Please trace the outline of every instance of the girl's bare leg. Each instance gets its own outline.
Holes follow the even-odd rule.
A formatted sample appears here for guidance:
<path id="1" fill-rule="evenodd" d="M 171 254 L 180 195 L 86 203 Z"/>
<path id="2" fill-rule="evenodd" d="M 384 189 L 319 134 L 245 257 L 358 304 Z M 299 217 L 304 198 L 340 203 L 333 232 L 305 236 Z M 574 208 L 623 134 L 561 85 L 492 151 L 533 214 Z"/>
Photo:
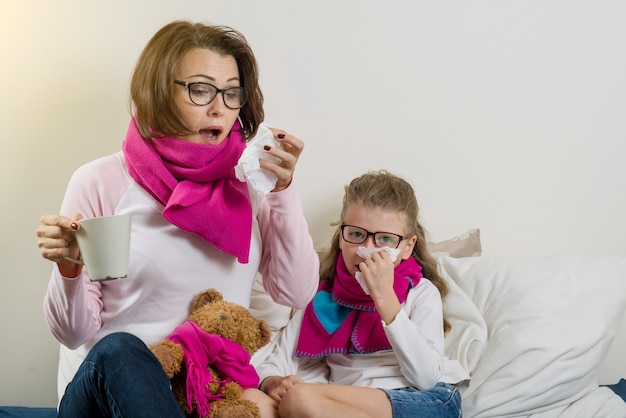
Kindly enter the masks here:
<path id="1" fill-rule="evenodd" d="M 279 417 L 285 418 L 392 418 L 392 412 L 391 403 L 383 391 L 375 388 L 326 384 L 308 384 L 304 383 L 296 385 L 289 389 L 278 406 Z"/>
<path id="2" fill-rule="evenodd" d="M 279 418 L 277 407 L 278 406 L 277 402 L 272 399 L 267 395 L 263 392 L 257 389 L 248 389 L 244 391 L 243 396 L 246 399 L 256 403 L 260 410 L 262 418 Z"/>

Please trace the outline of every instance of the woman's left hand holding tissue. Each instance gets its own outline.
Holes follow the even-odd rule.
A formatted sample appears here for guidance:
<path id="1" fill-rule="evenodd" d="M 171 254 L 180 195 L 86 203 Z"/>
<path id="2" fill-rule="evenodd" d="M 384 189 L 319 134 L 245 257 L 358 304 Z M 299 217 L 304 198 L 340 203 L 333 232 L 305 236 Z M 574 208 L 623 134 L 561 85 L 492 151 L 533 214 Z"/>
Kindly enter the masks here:
<path id="1" fill-rule="evenodd" d="M 298 159 L 304 148 L 304 142 L 294 136 L 289 134 L 282 130 L 270 128 L 275 137 L 282 147 L 271 147 L 267 146 L 264 148 L 265 152 L 280 159 L 280 163 L 273 163 L 260 158 L 260 167 L 275 174 L 277 178 L 276 186 L 271 192 L 277 192 L 283 190 L 288 187 L 292 180 L 295 169 Z"/>

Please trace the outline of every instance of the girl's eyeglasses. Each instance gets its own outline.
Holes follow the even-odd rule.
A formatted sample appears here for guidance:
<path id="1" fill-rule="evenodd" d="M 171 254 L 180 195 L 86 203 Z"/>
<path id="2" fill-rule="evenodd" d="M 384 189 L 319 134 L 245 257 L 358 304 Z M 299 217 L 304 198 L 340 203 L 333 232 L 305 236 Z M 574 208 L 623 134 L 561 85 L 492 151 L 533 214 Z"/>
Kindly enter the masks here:
<path id="1" fill-rule="evenodd" d="M 361 244 L 365 242 L 369 236 L 373 236 L 376 247 L 381 248 L 387 247 L 392 248 L 397 248 L 404 237 L 400 235 L 388 232 L 371 232 L 366 230 L 366 229 L 355 226 L 342 224 L 340 228 L 342 232 L 342 237 L 346 242 L 354 244 Z"/>

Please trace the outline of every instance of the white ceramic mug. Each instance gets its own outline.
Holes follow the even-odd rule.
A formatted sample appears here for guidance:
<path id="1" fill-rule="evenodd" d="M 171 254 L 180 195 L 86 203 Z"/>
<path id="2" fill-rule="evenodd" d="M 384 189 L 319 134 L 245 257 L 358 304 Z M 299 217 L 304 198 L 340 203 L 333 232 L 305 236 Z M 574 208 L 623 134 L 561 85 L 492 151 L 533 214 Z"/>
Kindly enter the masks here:
<path id="1" fill-rule="evenodd" d="M 75 234 L 81 254 L 82 260 L 78 260 L 66 257 L 70 261 L 79 264 L 84 264 L 91 281 L 111 280 L 126 277 L 128 273 L 130 242 L 131 218 L 130 214 L 88 218 L 79 220 L 80 228 Z"/>

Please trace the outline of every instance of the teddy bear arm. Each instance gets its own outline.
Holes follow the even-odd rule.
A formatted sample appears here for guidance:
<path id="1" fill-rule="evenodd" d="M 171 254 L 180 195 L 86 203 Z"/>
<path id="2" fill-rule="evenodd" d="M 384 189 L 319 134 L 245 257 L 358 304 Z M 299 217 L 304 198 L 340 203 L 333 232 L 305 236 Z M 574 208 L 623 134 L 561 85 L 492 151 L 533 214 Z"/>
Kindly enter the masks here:
<path id="1" fill-rule="evenodd" d="M 211 416 L 213 418 L 261 418 L 261 415 L 259 407 L 251 401 L 244 398 L 243 395 L 243 390 L 240 385 L 235 382 L 228 382 L 223 389 L 223 399 L 217 401 L 212 403 Z"/>
<path id="2" fill-rule="evenodd" d="M 169 340 L 164 340 L 151 346 L 150 349 L 159 361 L 167 375 L 170 379 L 180 372 L 184 354 L 183 350 L 181 346 Z"/>

